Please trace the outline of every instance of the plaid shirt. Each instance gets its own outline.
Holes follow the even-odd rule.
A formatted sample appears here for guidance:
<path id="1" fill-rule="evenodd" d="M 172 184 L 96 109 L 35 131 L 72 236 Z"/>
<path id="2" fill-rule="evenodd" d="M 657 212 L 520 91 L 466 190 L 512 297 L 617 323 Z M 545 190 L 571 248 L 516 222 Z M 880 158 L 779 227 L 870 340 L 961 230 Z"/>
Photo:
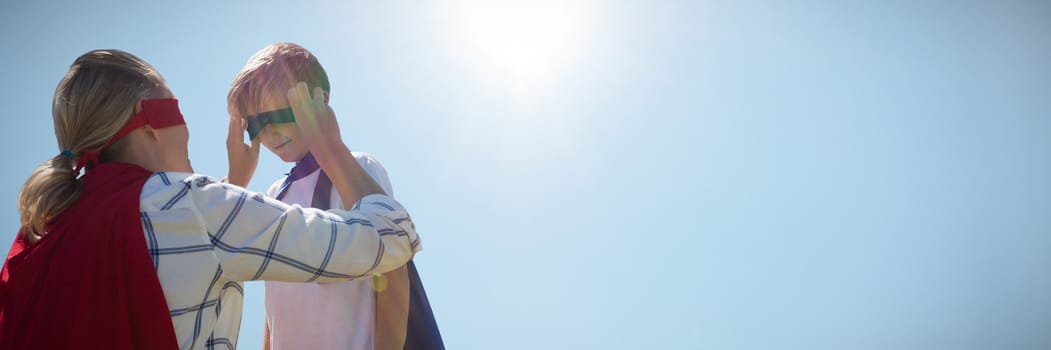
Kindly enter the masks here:
<path id="1" fill-rule="evenodd" d="M 342 281 L 379 274 L 400 267 L 422 248 L 408 213 L 393 199 L 380 194 L 363 197 L 351 211 L 333 210 L 325 211 L 288 205 L 236 186 L 219 183 L 208 176 L 185 173 L 156 173 L 144 185 L 141 196 L 141 215 L 148 248 L 164 292 L 181 349 L 235 348 L 242 313 L 243 291 L 242 280 L 263 280 L 301 282 L 323 282 Z"/>

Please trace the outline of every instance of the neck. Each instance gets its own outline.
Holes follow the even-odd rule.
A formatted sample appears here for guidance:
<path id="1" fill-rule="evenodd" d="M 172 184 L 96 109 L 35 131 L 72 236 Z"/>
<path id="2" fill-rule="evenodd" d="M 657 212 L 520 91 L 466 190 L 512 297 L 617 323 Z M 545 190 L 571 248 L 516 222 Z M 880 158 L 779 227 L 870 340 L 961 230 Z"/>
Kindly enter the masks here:
<path id="1" fill-rule="evenodd" d="M 165 160 L 146 156 L 128 155 L 123 157 L 114 157 L 108 161 L 112 161 L 128 163 L 137 165 L 152 172 L 178 172 L 193 173 L 194 171 L 188 160 L 178 161 Z"/>
<path id="2" fill-rule="evenodd" d="M 103 161 L 112 161 L 128 163 L 137 165 L 152 172 L 183 172 L 192 173 L 194 172 L 189 160 L 184 157 L 178 157 L 156 145 L 152 143 L 136 143 L 133 145 L 121 145 L 119 141 L 111 151 L 105 153 L 112 153 L 112 157 L 108 157 Z"/>

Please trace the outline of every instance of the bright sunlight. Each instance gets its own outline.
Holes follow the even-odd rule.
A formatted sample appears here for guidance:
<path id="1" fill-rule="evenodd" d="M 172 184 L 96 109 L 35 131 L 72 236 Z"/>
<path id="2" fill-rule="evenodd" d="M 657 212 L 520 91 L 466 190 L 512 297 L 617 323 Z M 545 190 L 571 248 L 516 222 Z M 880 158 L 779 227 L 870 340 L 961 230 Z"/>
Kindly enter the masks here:
<path id="1" fill-rule="evenodd" d="M 517 1 L 460 0 L 446 10 L 451 11 L 446 18 L 450 22 L 453 43 L 466 54 L 470 64 L 477 65 L 487 79 L 508 81 L 515 90 L 527 92 L 543 87 L 550 88 L 549 83 L 570 66 L 574 57 L 581 54 L 582 48 L 588 41 L 586 17 L 580 2 L 543 0 Z"/>

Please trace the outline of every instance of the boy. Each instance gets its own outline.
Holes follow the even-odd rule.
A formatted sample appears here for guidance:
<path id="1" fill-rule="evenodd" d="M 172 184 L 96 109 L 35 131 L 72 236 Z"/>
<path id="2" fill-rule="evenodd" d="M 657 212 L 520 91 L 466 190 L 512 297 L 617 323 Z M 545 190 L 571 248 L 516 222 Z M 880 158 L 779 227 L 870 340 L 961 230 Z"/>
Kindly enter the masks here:
<path id="1" fill-rule="evenodd" d="M 444 349 L 433 315 L 414 265 L 410 262 L 403 267 L 372 279 L 335 283 L 297 283 L 265 282 L 266 321 L 264 331 L 264 349 L 345 349 L 368 350 L 409 349 Z M 320 169 L 301 138 L 287 99 L 282 93 L 301 80 L 311 87 L 321 87 L 327 104 L 330 88 L 326 73 L 313 54 L 301 46 L 290 43 L 276 43 L 268 46 L 254 54 L 234 79 L 228 97 L 228 105 L 231 116 L 244 118 L 247 131 L 256 150 L 260 143 L 284 161 L 296 164 L 287 176 L 272 184 L 266 194 L 290 204 L 326 209 L 341 206 L 340 195 L 332 190 L 331 182 L 324 169 Z M 354 157 L 365 171 L 391 196 L 392 190 L 384 169 L 375 159 L 364 153 L 352 152 Z M 230 183 L 246 186 L 256 166 L 258 157 L 236 165 L 231 157 Z"/>

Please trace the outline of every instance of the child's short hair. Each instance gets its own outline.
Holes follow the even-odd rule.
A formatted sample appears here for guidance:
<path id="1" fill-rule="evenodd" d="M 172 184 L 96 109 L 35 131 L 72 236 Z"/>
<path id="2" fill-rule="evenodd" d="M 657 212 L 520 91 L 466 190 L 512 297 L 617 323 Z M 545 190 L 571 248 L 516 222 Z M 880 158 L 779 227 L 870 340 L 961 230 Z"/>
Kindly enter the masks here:
<path id="1" fill-rule="evenodd" d="M 296 44 L 284 42 L 269 45 L 254 54 L 235 77 L 231 85 L 228 95 L 228 106 L 230 114 L 243 118 L 263 111 L 258 111 L 264 99 L 271 96 L 285 96 L 285 93 L 297 83 L 303 81 L 311 88 L 319 86 L 326 92 L 330 92 L 330 84 L 325 71 L 315 56 L 308 50 Z"/>

